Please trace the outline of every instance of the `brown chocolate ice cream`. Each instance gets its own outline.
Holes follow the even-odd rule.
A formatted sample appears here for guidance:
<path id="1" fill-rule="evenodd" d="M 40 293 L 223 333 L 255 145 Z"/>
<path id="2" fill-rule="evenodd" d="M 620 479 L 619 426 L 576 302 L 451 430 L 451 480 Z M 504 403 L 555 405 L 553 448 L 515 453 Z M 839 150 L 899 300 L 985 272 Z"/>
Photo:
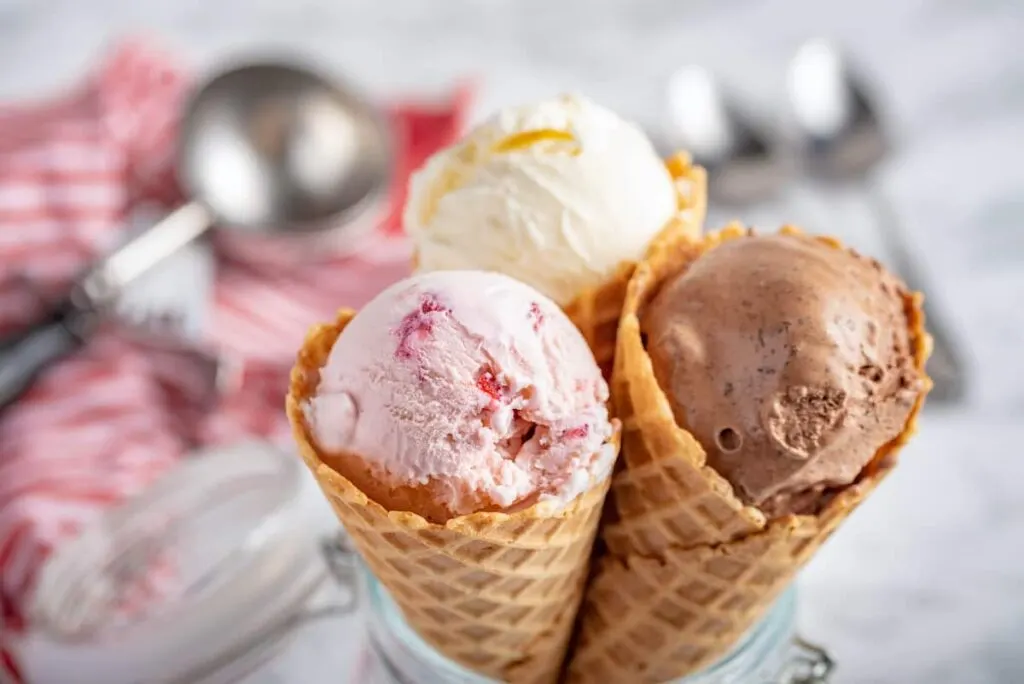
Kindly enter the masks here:
<path id="1" fill-rule="evenodd" d="M 783 234 L 733 239 L 711 249 L 683 272 L 667 280 L 645 311 L 641 322 L 657 380 L 669 398 L 677 421 L 695 435 L 707 452 L 709 465 L 731 482 L 740 498 L 772 516 L 815 511 L 824 492 L 852 482 L 880 448 L 901 432 L 924 384 L 914 364 L 904 305 L 904 286 L 874 261 L 805 236 Z"/>

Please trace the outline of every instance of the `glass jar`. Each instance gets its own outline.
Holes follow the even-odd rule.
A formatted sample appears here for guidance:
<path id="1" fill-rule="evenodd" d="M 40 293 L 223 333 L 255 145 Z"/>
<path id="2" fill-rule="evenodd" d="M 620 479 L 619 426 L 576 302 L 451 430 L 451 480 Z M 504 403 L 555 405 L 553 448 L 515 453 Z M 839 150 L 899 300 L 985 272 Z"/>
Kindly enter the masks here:
<path id="1" fill-rule="evenodd" d="M 344 615 L 352 605 L 343 592 L 333 604 L 310 609 L 311 600 L 332 575 L 340 582 L 346 578 L 344 565 L 337 567 L 334 539 L 322 545 L 316 535 L 297 534 L 311 525 L 311 517 L 303 505 L 302 488 L 316 486 L 305 480 L 302 463 L 293 455 L 262 442 L 248 442 L 195 453 L 135 497 L 104 512 L 75 539 L 59 547 L 42 568 L 30 608 L 35 630 L 18 654 L 28 681 L 86 684 L 128 684 L 156 682 L 171 684 L 222 684 L 235 681 L 273 659 L 289 642 L 298 627 L 318 618 Z"/>
<path id="2" fill-rule="evenodd" d="M 705 670 L 677 680 L 671 684 L 826 684 L 834 665 L 825 651 L 799 638 L 795 633 L 796 591 L 791 587 L 776 603 L 767 614 L 728 654 Z M 404 620 L 398 608 L 377 580 L 362 569 L 361 592 L 367 636 L 355 674 L 350 681 L 354 684 L 498 684 L 493 680 L 476 674 L 448 659 L 426 644 Z"/>

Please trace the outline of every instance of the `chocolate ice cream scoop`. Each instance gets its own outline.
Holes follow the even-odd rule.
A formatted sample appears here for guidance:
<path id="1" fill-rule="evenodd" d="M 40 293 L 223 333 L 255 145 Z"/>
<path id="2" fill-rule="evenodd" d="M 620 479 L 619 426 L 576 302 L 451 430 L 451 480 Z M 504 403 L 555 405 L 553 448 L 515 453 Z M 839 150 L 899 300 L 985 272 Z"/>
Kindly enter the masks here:
<path id="1" fill-rule="evenodd" d="M 851 483 L 881 447 L 901 432 L 924 384 L 915 366 L 904 306 L 905 287 L 876 262 L 808 236 L 783 234 L 732 239 L 712 248 L 681 273 L 668 279 L 645 311 L 641 323 L 657 380 L 669 398 L 677 421 L 693 433 L 707 451 L 709 465 L 731 482 L 740 498 L 771 516 L 814 511 L 828 489 Z"/>

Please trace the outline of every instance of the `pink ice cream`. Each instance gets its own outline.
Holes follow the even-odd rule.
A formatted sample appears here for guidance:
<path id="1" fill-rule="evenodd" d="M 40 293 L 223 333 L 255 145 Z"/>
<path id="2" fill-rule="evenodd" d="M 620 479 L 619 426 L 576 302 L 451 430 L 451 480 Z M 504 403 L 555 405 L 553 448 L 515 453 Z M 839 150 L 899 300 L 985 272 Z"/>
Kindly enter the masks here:
<path id="1" fill-rule="evenodd" d="M 555 303 L 526 285 L 500 274 L 471 271 L 421 273 L 388 288 L 356 315 L 337 340 L 322 371 L 317 394 L 306 407 L 307 420 L 320 450 L 339 457 L 331 464 L 384 506 L 394 510 L 412 510 L 434 520 L 485 510 L 512 510 L 539 502 L 560 508 L 610 473 L 616 450 L 607 444 L 615 429 L 607 412 L 608 389 L 584 339 Z"/>

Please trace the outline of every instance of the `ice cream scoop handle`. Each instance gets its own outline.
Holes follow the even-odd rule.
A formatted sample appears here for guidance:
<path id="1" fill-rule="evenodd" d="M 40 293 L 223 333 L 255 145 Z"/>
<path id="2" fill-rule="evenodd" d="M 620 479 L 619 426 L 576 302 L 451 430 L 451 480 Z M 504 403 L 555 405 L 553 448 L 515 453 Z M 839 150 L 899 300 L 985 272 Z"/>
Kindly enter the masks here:
<path id="1" fill-rule="evenodd" d="M 82 310 L 69 303 L 57 309 L 44 320 L 7 338 L 0 339 L 0 410 L 11 404 L 25 392 L 42 371 L 56 361 L 74 352 L 81 346 L 91 327 L 91 318 L 95 315 Z"/>
<path id="2" fill-rule="evenodd" d="M 178 208 L 154 225 L 136 235 L 96 265 L 81 283 L 82 290 L 94 301 L 107 301 L 115 293 L 123 291 L 140 276 L 165 259 L 206 232 L 212 224 L 212 215 L 204 206 L 196 202 L 190 202 Z"/>

